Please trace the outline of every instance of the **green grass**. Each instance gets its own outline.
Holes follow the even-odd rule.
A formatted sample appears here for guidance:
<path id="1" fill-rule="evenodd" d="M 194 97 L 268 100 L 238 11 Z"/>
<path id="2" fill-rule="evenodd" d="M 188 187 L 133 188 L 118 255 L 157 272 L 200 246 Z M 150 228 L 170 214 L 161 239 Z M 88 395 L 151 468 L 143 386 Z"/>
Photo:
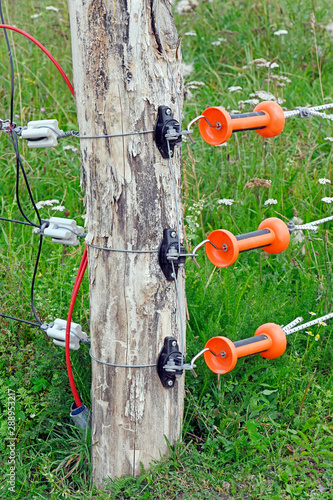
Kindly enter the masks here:
<path id="1" fill-rule="evenodd" d="M 92 498 L 135 499 L 329 499 L 333 498 L 333 405 L 331 357 L 332 323 L 312 329 L 313 337 L 303 332 L 288 337 L 287 351 L 281 358 L 270 361 L 259 356 L 240 360 L 233 371 L 220 379 L 209 371 L 202 358 L 197 361 L 197 380 L 187 374 L 183 440 L 170 448 L 170 456 L 155 463 L 138 478 L 126 477 L 108 482 L 106 492 L 97 491 L 91 486 L 89 436 L 83 436 L 71 424 L 68 416 L 71 397 L 65 370 L 64 352 L 52 344 L 40 330 L 0 319 L 0 356 L 0 442 L 1 456 L 0 497 L 20 499 L 87 499 Z M 193 70 L 186 80 L 203 82 L 185 103 L 183 127 L 208 106 L 221 104 L 230 111 L 240 109 L 239 101 L 250 99 L 250 94 L 263 89 L 285 100 L 287 109 L 306 104 L 315 105 L 333 101 L 333 42 L 325 26 L 333 19 L 332 3 L 324 0 L 295 2 L 284 0 L 250 2 L 239 0 L 200 1 L 195 11 L 175 16 L 186 64 L 193 63 Z M 331 184 L 319 185 L 318 178 L 332 179 L 332 143 L 324 139 L 333 136 L 332 121 L 295 118 L 288 120 L 281 136 L 266 140 L 251 132 L 233 135 L 226 146 L 213 148 L 202 141 L 194 124 L 194 145 L 184 142 L 182 165 L 186 236 L 191 249 L 213 229 L 226 228 L 235 234 L 254 231 L 265 217 L 278 216 L 287 222 L 296 214 L 306 223 L 332 214 L 332 206 L 320 200 L 332 196 Z M 265 321 L 285 324 L 300 315 L 309 320 L 311 310 L 322 316 L 332 310 L 332 224 L 327 224 L 315 234 L 307 234 L 304 242 L 290 245 L 283 254 L 273 256 L 260 251 L 243 253 L 232 267 L 216 270 L 199 249 L 199 271 L 190 260 L 186 263 L 189 318 L 187 328 L 188 359 L 199 351 L 212 336 L 223 335 L 235 341 L 250 336 Z M 46 57 L 29 42 L 15 34 L 9 34 L 15 58 L 15 112 L 21 125 L 32 119 L 57 118 L 62 129 L 69 130 L 77 127 L 74 100 Z M 65 213 L 82 225 L 84 211 L 80 181 L 80 153 L 62 149 L 64 143 L 51 150 L 30 150 L 20 142 L 22 155 L 36 200 L 57 199 L 69 210 Z M 27 227 L 0 223 L 0 312 L 34 320 L 29 305 L 29 291 L 38 237 Z M 47 0 L 19 2 L 4 1 L 5 19 L 35 36 L 53 53 L 72 80 L 70 34 L 66 0 L 57 1 L 58 13 L 46 10 Z M 66 316 L 75 275 L 80 259 L 80 251 L 64 250 L 45 240 L 36 286 L 36 306 L 44 321 Z M 2 133 L 0 144 L 0 216 L 20 218 L 15 199 L 15 159 L 9 139 Z M 16 392 L 17 443 L 16 495 L 7 492 L 7 393 L 9 387 Z M 90 358 L 85 346 L 72 355 L 75 376 L 86 403 L 90 404 Z M 10 83 L 8 57 L 3 35 L 0 39 L 0 118 L 8 118 Z M 89 331 L 88 282 L 84 281 L 73 320 L 80 321 L 85 331 Z M 272 181 L 270 188 L 249 189 L 245 186 L 254 176 Z M 275 69 L 250 67 L 249 62 L 260 57 L 280 65 Z M 19 191 L 26 213 L 34 217 L 23 182 Z M 271 74 L 290 78 L 291 82 L 281 88 L 268 78 Z M 224 198 L 236 200 L 232 207 L 217 203 Z M 286 28 L 288 35 L 277 37 L 273 33 Z M 277 205 L 263 205 L 269 197 L 277 200 Z M 43 208 L 42 217 L 49 217 L 54 212 Z M 243 89 L 236 93 L 227 91 L 233 85 Z M 311 24 L 311 12 L 315 12 L 315 25 Z M 39 18 L 31 20 L 30 15 L 41 13 Z M 71 138 L 66 143 L 80 147 Z M 244 104 L 245 112 L 254 108 Z"/>

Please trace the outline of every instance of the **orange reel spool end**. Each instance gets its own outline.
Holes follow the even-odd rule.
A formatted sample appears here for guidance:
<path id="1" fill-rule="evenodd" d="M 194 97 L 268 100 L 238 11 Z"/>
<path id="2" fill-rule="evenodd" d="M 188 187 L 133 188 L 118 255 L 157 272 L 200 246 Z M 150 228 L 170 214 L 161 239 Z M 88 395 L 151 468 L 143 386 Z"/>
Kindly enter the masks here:
<path id="1" fill-rule="evenodd" d="M 221 268 L 223 267 L 227 267 L 232 264 L 236 261 L 239 253 L 238 247 L 238 243 L 235 237 L 232 233 L 227 230 L 216 230 L 209 234 L 208 239 L 218 248 L 214 248 L 212 244 L 208 242 L 205 245 L 205 249 L 208 259 L 216 266 Z M 223 245 L 226 245 L 225 249 L 222 249 Z"/>
<path id="2" fill-rule="evenodd" d="M 267 138 L 274 137 L 278 135 L 283 131 L 285 123 L 285 118 L 284 113 L 280 105 L 275 102 L 271 101 L 264 101 L 259 104 L 255 107 L 254 112 L 260 111 L 264 111 L 269 115 L 270 119 L 269 124 L 262 129 L 256 130 L 257 133 L 262 136 Z"/>
<path id="3" fill-rule="evenodd" d="M 286 224 L 282 220 L 275 217 L 264 219 L 257 229 L 269 229 L 274 233 L 275 237 L 273 242 L 268 246 L 263 248 L 264 251 L 271 254 L 276 254 L 281 253 L 286 250 L 289 244 L 290 240 L 290 233 L 288 228 Z"/>
<path id="4" fill-rule="evenodd" d="M 259 354 L 266 359 L 274 359 L 279 357 L 285 352 L 287 344 L 286 336 L 282 328 L 274 323 L 267 323 L 260 326 L 255 332 L 255 336 L 263 334 L 271 338 L 272 342 L 272 346 L 266 351 Z"/>
<path id="5" fill-rule="evenodd" d="M 229 114 L 221 107 L 209 107 L 201 114 L 206 117 L 213 126 L 211 126 L 203 119 L 199 119 L 199 131 L 204 141 L 209 144 L 217 146 L 222 144 L 226 142 L 230 137 L 232 133 L 232 129 L 231 118 Z M 220 124 L 217 129 L 216 124 Z"/>
<path id="6" fill-rule="evenodd" d="M 233 342 L 227 338 L 220 336 L 214 337 L 208 340 L 206 344 L 205 348 L 209 348 L 213 353 L 207 350 L 204 354 L 204 358 L 207 365 L 210 370 L 217 374 L 225 374 L 231 371 L 235 366 L 237 362 L 237 356 L 236 349 Z"/>

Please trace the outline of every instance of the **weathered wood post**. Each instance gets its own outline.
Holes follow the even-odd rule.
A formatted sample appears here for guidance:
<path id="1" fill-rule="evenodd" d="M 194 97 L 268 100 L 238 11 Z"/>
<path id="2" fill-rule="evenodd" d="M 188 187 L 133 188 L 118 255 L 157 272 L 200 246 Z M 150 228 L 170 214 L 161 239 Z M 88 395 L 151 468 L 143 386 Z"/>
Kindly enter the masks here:
<path id="1" fill-rule="evenodd" d="M 159 40 L 156 19 L 156 0 L 69 0 L 74 76 L 79 131 L 81 136 L 118 134 L 153 130 L 159 105 L 170 106 L 175 118 L 179 119 L 176 103 L 176 95 Z M 164 228 L 176 228 L 176 211 L 172 180 L 168 159 L 163 159 L 154 142 L 153 133 L 103 139 L 81 139 L 82 177 L 87 213 L 87 243 L 119 250 L 157 250 L 162 239 Z M 120 365 L 155 365 L 165 336 L 173 336 L 180 340 L 179 310 L 174 283 L 166 280 L 159 266 L 157 253 L 129 253 L 100 250 L 88 246 L 88 262 L 90 289 L 90 324 L 93 355 L 99 360 Z M 173 444 L 180 436 L 183 412 L 184 376 L 170 389 L 163 388 L 155 367 L 131 368 L 107 366 L 92 359 L 92 454 L 94 483 L 101 485 L 103 478 L 141 473 L 140 461 L 146 466 L 153 460 L 168 452 L 165 436 Z M 182 95 L 181 56 L 177 34 L 168 0 L 159 0 L 159 18 L 162 40 L 173 71 L 180 95 Z M 181 211 L 180 150 L 176 147 L 174 161 L 178 200 Z M 183 312 L 185 308 L 184 270 L 177 273 Z"/>

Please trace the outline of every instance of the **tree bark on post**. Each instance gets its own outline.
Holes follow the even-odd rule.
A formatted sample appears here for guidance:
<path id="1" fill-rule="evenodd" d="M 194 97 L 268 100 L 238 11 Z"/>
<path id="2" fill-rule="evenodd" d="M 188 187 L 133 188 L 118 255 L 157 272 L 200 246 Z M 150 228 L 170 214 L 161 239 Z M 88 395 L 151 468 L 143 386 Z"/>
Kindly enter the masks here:
<path id="1" fill-rule="evenodd" d="M 69 0 L 72 42 L 74 81 L 80 136 L 113 134 L 153 130 L 159 105 L 169 105 L 175 117 L 179 121 L 175 90 L 163 55 L 156 22 L 156 0 Z M 168 159 L 162 159 L 151 133 L 109 138 L 81 140 L 82 176 L 87 215 L 87 243 L 107 248 L 133 250 L 157 250 L 161 242 L 164 228 L 176 228 L 176 207 L 171 174 Z M 102 250 L 88 247 L 88 261 L 90 292 L 90 314 L 91 350 L 94 357 L 105 362 L 122 365 L 144 365 L 155 364 L 166 336 L 175 336 L 180 342 L 180 321 L 175 284 L 166 280 L 159 266 L 157 253 L 127 253 Z M 168 452 L 166 437 L 171 444 L 180 437 L 183 418 L 184 376 L 180 378 L 173 389 L 163 389 L 155 367 L 131 368 L 107 366 L 92 359 L 92 448 L 93 482 L 101 486 L 104 478 L 141 473 L 140 463 L 147 467 L 151 461 Z M 178 88 L 179 95 L 183 96 L 183 86 L 180 48 L 169 0 L 159 0 L 159 20 L 162 39 Z M 173 162 L 181 218 L 180 148 L 176 147 Z M 179 270 L 178 281 L 184 320 L 185 316 L 185 270 Z"/>

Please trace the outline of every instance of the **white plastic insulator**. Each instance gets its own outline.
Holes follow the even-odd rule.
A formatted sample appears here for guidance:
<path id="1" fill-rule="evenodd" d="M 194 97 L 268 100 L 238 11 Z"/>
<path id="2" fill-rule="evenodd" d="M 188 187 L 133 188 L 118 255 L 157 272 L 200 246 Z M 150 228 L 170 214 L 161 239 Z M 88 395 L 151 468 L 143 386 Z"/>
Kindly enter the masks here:
<path id="1" fill-rule="evenodd" d="M 60 346 L 65 347 L 66 329 L 67 321 L 62 319 L 56 319 L 46 331 L 47 335 L 53 339 L 54 344 Z M 86 333 L 82 331 L 82 329 L 80 325 L 72 322 L 70 332 L 70 341 L 69 345 L 70 349 L 74 350 L 78 350 L 80 346 L 80 339 L 83 340 L 89 339 Z"/>
<path id="2" fill-rule="evenodd" d="M 58 145 L 58 137 L 63 134 L 63 131 L 59 129 L 58 121 L 54 119 L 52 120 L 46 120 L 32 121 L 28 123 L 27 128 L 22 130 L 22 138 L 28 140 L 28 148 L 45 148 L 54 147 Z"/>
<path id="3" fill-rule="evenodd" d="M 53 242 L 65 245 L 73 246 L 77 246 L 79 243 L 77 235 L 78 234 L 80 235 L 84 233 L 84 228 L 77 225 L 75 220 L 68 219 L 55 217 L 49 218 L 49 226 L 44 230 L 43 234 L 46 236 L 51 237 Z"/>

